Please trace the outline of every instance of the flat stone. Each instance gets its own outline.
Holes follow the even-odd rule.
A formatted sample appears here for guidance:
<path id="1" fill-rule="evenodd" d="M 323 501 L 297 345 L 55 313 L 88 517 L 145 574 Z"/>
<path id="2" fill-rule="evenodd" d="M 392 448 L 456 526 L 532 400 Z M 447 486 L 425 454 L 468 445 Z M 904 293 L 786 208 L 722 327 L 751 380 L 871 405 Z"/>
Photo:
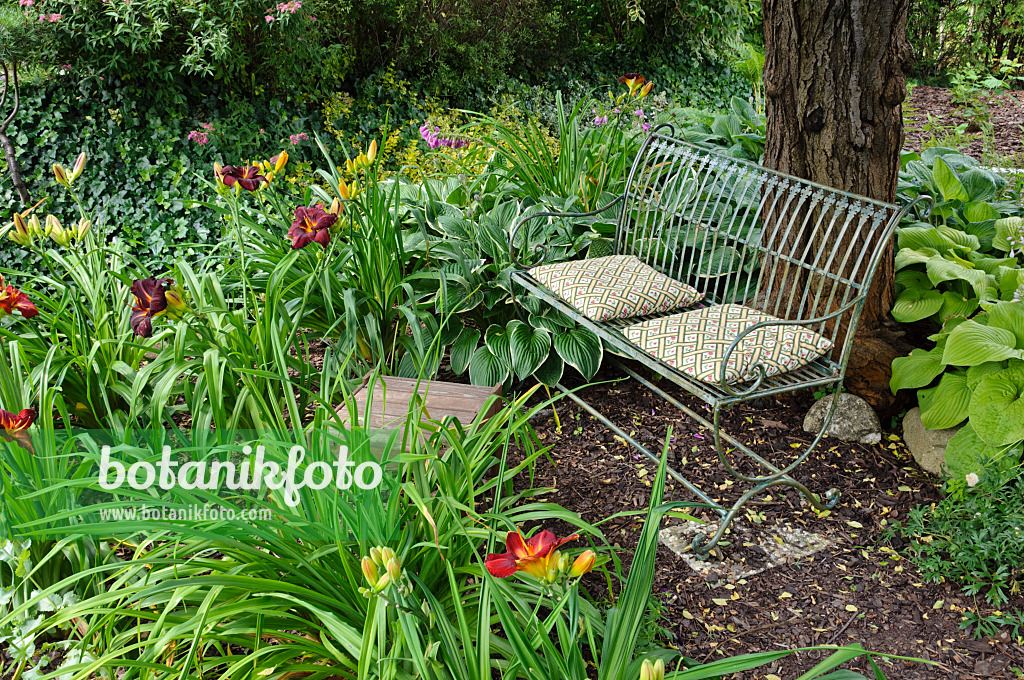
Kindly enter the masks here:
<path id="1" fill-rule="evenodd" d="M 711 553 L 708 560 L 702 560 L 692 551 L 692 541 L 699 534 L 713 534 L 718 528 L 717 523 L 702 524 L 693 521 L 663 528 L 659 534 L 660 542 L 677 554 L 712 587 L 733 583 L 770 569 L 799 560 L 805 560 L 812 555 L 834 544 L 829 538 L 785 524 L 773 525 L 739 523 L 732 525 L 719 544 Z M 755 563 L 748 563 L 728 557 L 734 551 L 729 548 L 734 545 L 741 546 L 757 553 L 762 558 Z M 725 559 L 713 559 L 716 553 Z"/>
<path id="2" fill-rule="evenodd" d="M 874 444 L 881 441 L 881 424 L 877 415 L 868 403 L 858 396 L 840 392 L 834 414 L 825 435 L 848 441 L 858 442 L 864 444 Z M 806 416 L 803 425 L 804 432 L 815 433 L 820 431 L 825 417 L 836 395 L 828 395 L 814 404 Z"/>
<path id="3" fill-rule="evenodd" d="M 926 471 L 934 475 L 939 476 L 945 473 L 945 453 L 947 444 L 960 428 L 953 428 L 938 430 L 928 430 L 921 421 L 920 408 L 916 407 L 908 411 L 903 421 L 903 439 L 919 466 Z"/>

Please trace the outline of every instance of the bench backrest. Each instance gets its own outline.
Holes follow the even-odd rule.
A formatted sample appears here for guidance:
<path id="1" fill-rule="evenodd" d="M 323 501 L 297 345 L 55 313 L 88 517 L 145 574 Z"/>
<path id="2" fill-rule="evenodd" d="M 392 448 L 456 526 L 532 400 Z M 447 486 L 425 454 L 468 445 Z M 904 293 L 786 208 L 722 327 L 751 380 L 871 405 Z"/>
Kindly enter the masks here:
<path id="1" fill-rule="evenodd" d="M 784 319 L 816 319 L 856 302 L 843 314 L 810 326 L 838 344 L 829 358 L 837 362 L 845 360 L 846 348 L 839 330 L 855 324 L 874 272 L 906 210 L 779 173 L 750 162 L 735 159 L 677 140 L 656 130 L 645 142 L 631 169 L 616 236 L 615 253 L 636 255 L 665 274 L 694 286 L 713 303 L 737 302 Z"/>

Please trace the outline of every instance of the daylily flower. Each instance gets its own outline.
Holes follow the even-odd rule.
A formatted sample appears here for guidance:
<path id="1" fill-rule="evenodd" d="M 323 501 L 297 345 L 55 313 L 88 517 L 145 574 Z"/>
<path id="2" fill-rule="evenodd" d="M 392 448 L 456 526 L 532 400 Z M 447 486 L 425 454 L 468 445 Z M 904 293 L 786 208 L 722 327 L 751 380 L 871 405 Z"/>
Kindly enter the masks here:
<path id="1" fill-rule="evenodd" d="M 29 319 L 34 317 L 39 314 L 37 309 L 24 293 L 10 285 L 6 285 L 2 274 L 0 274 L 0 317 L 6 314 L 13 314 L 14 311 L 18 311 L 24 319 Z"/>
<path id="2" fill-rule="evenodd" d="M 295 218 L 289 230 L 288 235 L 292 240 L 292 249 L 304 248 L 312 242 L 315 242 L 326 248 L 330 240 L 330 233 L 329 228 L 338 220 L 338 215 L 325 211 L 325 207 L 321 202 L 310 207 L 297 207 L 295 211 Z"/>
<path id="3" fill-rule="evenodd" d="M 26 429 L 35 421 L 37 415 L 35 409 L 22 409 L 17 415 L 5 410 L 0 409 L 0 425 L 8 435 L 13 435 Z"/>
<path id="4" fill-rule="evenodd" d="M 134 297 L 130 322 L 133 332 L 140 337 L 151 337 L 153 332 L 152 320 L 165 313 L 168 307 L 167 290 L 175 282 L 171 279 L 160 279 L 151 277 L 146 279 L 138 279 L 134 280 L 130 290 Z"/>
<path id="5" fill-rule="evenodd" d="M 280 154 L 270 159 L 270 162 L 274 164 L 273 171 L 278 174 L 284 168 L 288 161 L 288 156 L 287 151 L 283 150 Z"/>
<path id="6" fill-rule="evenodd" d="M 264 176 L 259 174 L 260 170 L 258 166 L 230 166 L 223 167 L 220 171 L 220 175 L 224 184 L 230 188 L 232 188 L 236 182 L 244 189 L 251 192 L 256 191 L 259 187 L 261 183 L 268 183 L 268 179 Z"/>
<path id="7" fill-rule="evenodd" d="M 550 571 L 557 568 L 557 563 L 561 556 L 555 548 L 565 543 L 578 538 L 578 534 L 560 539 L 551 531 L 543 530 L 526 541 L 520 532 L 508 532 L 506 539 L 506 554 L 489 554 L 485 559 L 485 566 L 492 575 L 498 578 L 505 578 L 519 571 L 523 571 L 540 580 L 547 580 Z"/>
<path id="8" fill-rule="evenodd" d="M 637 91 L 641 89 L 644 85 L 645 81 L 644 77 L 636 73 L 629 73 L 619 78 L 619 82 L 624 84 L 628 87 L 630 96 L 635 95 Z"/>

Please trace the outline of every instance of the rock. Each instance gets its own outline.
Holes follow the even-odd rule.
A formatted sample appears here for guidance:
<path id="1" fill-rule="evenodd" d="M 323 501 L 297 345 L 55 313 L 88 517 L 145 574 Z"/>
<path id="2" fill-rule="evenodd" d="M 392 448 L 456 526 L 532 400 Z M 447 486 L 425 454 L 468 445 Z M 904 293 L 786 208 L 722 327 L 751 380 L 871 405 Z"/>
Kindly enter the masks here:
<path id="1" fill-rule="evenodd" d="M 837 406 L 826 434 L 847 441 L 854 441 L 865 444 L 873 444 L 881 441 L 881 426 L 878 416 L 868 403 L 860 397 L 847 393 L 840 393 Z M 803 425 L 804 432 L 819 433 L 825 416 L 835 395 L 828 395 L 814 404 L 806 416 Z"/>
<path id="2" fill-rule="evenodd" d="M 959 429 L 955 428 L 939 430 L 927 430 L 922 422 L 919 408 L 916 407 L 908 411 L 903 421 L 903 438 L 917 463 L 921 468 L 934 475 L 942 475 L 945 471 L 945 452 L 948 442 Z"/>

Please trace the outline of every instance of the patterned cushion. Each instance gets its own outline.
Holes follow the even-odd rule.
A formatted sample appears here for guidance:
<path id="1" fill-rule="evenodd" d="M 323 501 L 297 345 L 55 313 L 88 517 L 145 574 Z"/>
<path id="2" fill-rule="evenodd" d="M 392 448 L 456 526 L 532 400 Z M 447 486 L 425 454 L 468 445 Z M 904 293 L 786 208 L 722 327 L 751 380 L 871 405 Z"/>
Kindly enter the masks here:
<path id="1" fill-rule="evenodd" d="M 726 350 L 741 331 L 759 322 L 779 320 L 773 316 L 736 304 L 725 304 L 642 322 L 625 328 L 624 333 L 629 340 L 655 358 L 698 380 L 711 383 L 720 383 Z M 764 365 L 766 377 L 789 371 L 809 363 L 829 350 L 832 342 L 807 328 L 792 326 L 766 326 L 747 335 L 731 356 L 728 365 L 724 367 L 727 383 L 746 382 L 756 379 L 758 373 L 753 367 L 758 361 Z"/>
<path id="2" fill-rule="evenodd" d="M 537 266 L 530 270 L 530 275 L 591 320 L 600 321 L 659 313 L 691 305 L 701 299 L 702 294 L 688 286 L 662 274 L 635 256 L 616 255 L 584 260 Z"/>

